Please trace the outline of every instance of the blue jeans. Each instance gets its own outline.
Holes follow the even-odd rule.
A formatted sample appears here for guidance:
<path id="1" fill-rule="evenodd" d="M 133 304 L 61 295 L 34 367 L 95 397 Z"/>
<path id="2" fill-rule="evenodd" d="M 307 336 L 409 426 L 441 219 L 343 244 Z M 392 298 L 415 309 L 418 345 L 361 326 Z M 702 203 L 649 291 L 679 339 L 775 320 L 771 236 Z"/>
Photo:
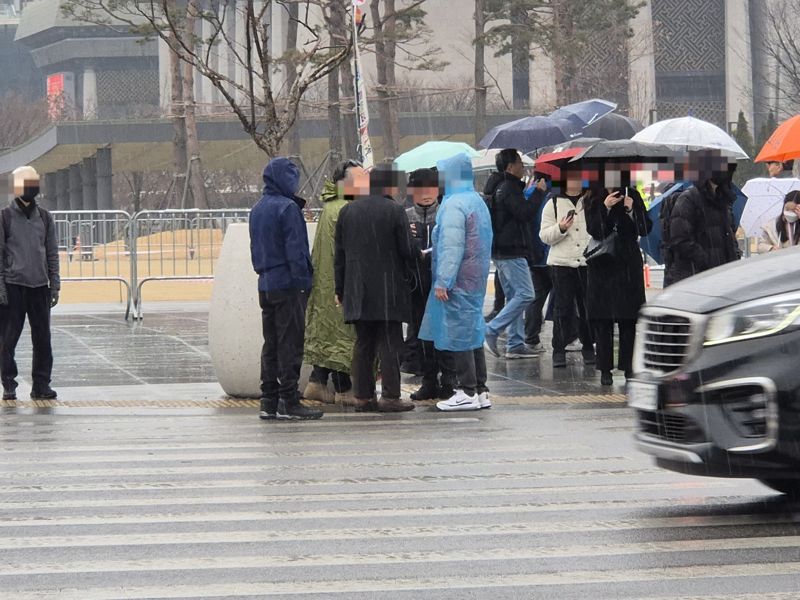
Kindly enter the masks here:
<path id="1" fill-rule="evenodd" d="M 486 327 L 487 334 L 496 336 L 504 330 L 508 329 L 507 342 L 507 351 L 523 345 L 525 341 L 523 316 L 527 307 L 534 301 L 535 297 L 530 271 L 526 259 L 522 258 L 513 259 L 499 259 L 494 261 L 506 298 L 505 306 L 500 312 Z"/>

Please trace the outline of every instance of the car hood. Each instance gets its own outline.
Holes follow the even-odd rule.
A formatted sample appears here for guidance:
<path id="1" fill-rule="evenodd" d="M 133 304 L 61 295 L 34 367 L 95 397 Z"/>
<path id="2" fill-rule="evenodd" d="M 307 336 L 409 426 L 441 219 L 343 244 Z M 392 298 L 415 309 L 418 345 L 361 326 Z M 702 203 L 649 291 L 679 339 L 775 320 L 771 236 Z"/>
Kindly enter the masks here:
<path id="1" fill-rule="evenodd" d="M 722 309 L 739 303 L 788 292 L 800 291 L 800 247 L 778 251 L 721 266 L 677 283 L 667 288 L 649 303 L 650 306 L 687 311 L 697 313 L 707 313 Z"/>

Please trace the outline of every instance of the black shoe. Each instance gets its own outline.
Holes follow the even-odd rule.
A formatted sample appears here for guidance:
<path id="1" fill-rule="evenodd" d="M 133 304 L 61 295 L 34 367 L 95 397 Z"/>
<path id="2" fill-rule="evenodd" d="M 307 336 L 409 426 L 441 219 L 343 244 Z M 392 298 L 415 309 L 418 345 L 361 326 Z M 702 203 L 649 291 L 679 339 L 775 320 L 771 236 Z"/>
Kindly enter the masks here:
<path id="1" fill-rule="evenodd" d="M 410 395 L 410 398 L 415 401 L 431 400 L 439 398 L 439 387 L 436 385 L 423 383 L 421 387 Z"/>
<path id="2" fill-rule="evenodd" d="M 567 365 L 566 356 L 566 352 L 560 352 L 555 354 L 554 352 L 552 362 L 554 368 L 565 368 Z"/>
<path id="3" fill-rule="evenodd" d="M 17 400 L 17 397 L 16 392 L 14 388 L 4 388 L 3 395 L 3 400 Z"/>
<path id="4" fill-rule="evenodd" d="M 53 400 L 57 398 L 57 393 L 53 390 L 48 387 L 42 390 L 32 390 L 30 394 L 31 399 L 38 400 Z"/>
<path id="5" fill-rule="evenodd" d="M 625 373 L 625 377 L 626 381 L 632 379 L 634 376 L 634 374 L 632 370 L 626 370 Z"/>
<path id="6" fill-rule="evenodd" d="M 601 371 L 601 377 L 600 381 L 602 386 L 609 386 L 613 385 L 613 379 L 611 371 Z"/>
<path id="7" fill-rule="evenodd" d="M 277 410 L 278 400 L 273 399 L 261 398 L 260 403 L 260 411 L 259 418 L 263 420 L 272 420 L 277 418 Z"/>
<path id="8" fill-rule="evenodd" d="M 591 347 L 582 349 L 581 354 L 582 352 L 583 360 L 585 365 L 594 365 L 596 361 L 596 358 L 594 350 Z"/>
<path id="9" fill-rule="evenodd" d="M 313 420 L 320 419 L 323 415 L 323 411 L 308 408 L 298 401 L 289 403 L 282 399 L 278 401 L 276 413 L 277 420 Z"/>

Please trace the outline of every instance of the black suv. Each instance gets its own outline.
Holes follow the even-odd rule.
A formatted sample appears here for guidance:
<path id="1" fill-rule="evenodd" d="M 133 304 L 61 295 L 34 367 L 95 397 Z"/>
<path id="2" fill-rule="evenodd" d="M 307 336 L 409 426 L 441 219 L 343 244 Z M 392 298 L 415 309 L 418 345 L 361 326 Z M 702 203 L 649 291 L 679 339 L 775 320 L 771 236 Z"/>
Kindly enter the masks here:
<path id="1" fill-rule="evenodd" d="M 638 425 L 636 440 L 641 450 L 654 456 L 658 466 L 694 475 L 754 478 L 781 492 L 800 495 L 800 248 L 783 250 L 714 269 L 671 286 L 643 308 L 638 324 L 635 358 L 635 377 L 628 383 L 628 404 L 636 410 Z"/>

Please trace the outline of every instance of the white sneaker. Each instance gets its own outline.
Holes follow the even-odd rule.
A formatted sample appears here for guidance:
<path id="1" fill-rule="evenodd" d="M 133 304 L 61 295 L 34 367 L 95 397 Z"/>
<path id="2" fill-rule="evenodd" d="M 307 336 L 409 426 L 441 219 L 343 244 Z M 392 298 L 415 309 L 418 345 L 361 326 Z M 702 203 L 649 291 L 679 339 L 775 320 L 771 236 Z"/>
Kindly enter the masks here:
<path id="1" fill-rule="evenodd" d="M 576 340 L 566 346 L 565 350 L 568 352 L 577 352 L 581 351 L 583 348 L 581 341 Z"/>
<path id="2" fill-rule="evenodd" d="M 481 406 L 478 394 L 471 397 L 465 394 L 463 390 L 458 390 L 450 399 L 438 402 L 436 405 L 439 410 L 448 412 L 451 411 L 471 411 L 480 410 Z"/>
<path id="3" fill-rule="evenodd" d="M 483 392 L 478 395 L 478 400 L 480 405 L 480 409 L 488 409 L 492 407 L 492 404 L 488 392 Z"/>

